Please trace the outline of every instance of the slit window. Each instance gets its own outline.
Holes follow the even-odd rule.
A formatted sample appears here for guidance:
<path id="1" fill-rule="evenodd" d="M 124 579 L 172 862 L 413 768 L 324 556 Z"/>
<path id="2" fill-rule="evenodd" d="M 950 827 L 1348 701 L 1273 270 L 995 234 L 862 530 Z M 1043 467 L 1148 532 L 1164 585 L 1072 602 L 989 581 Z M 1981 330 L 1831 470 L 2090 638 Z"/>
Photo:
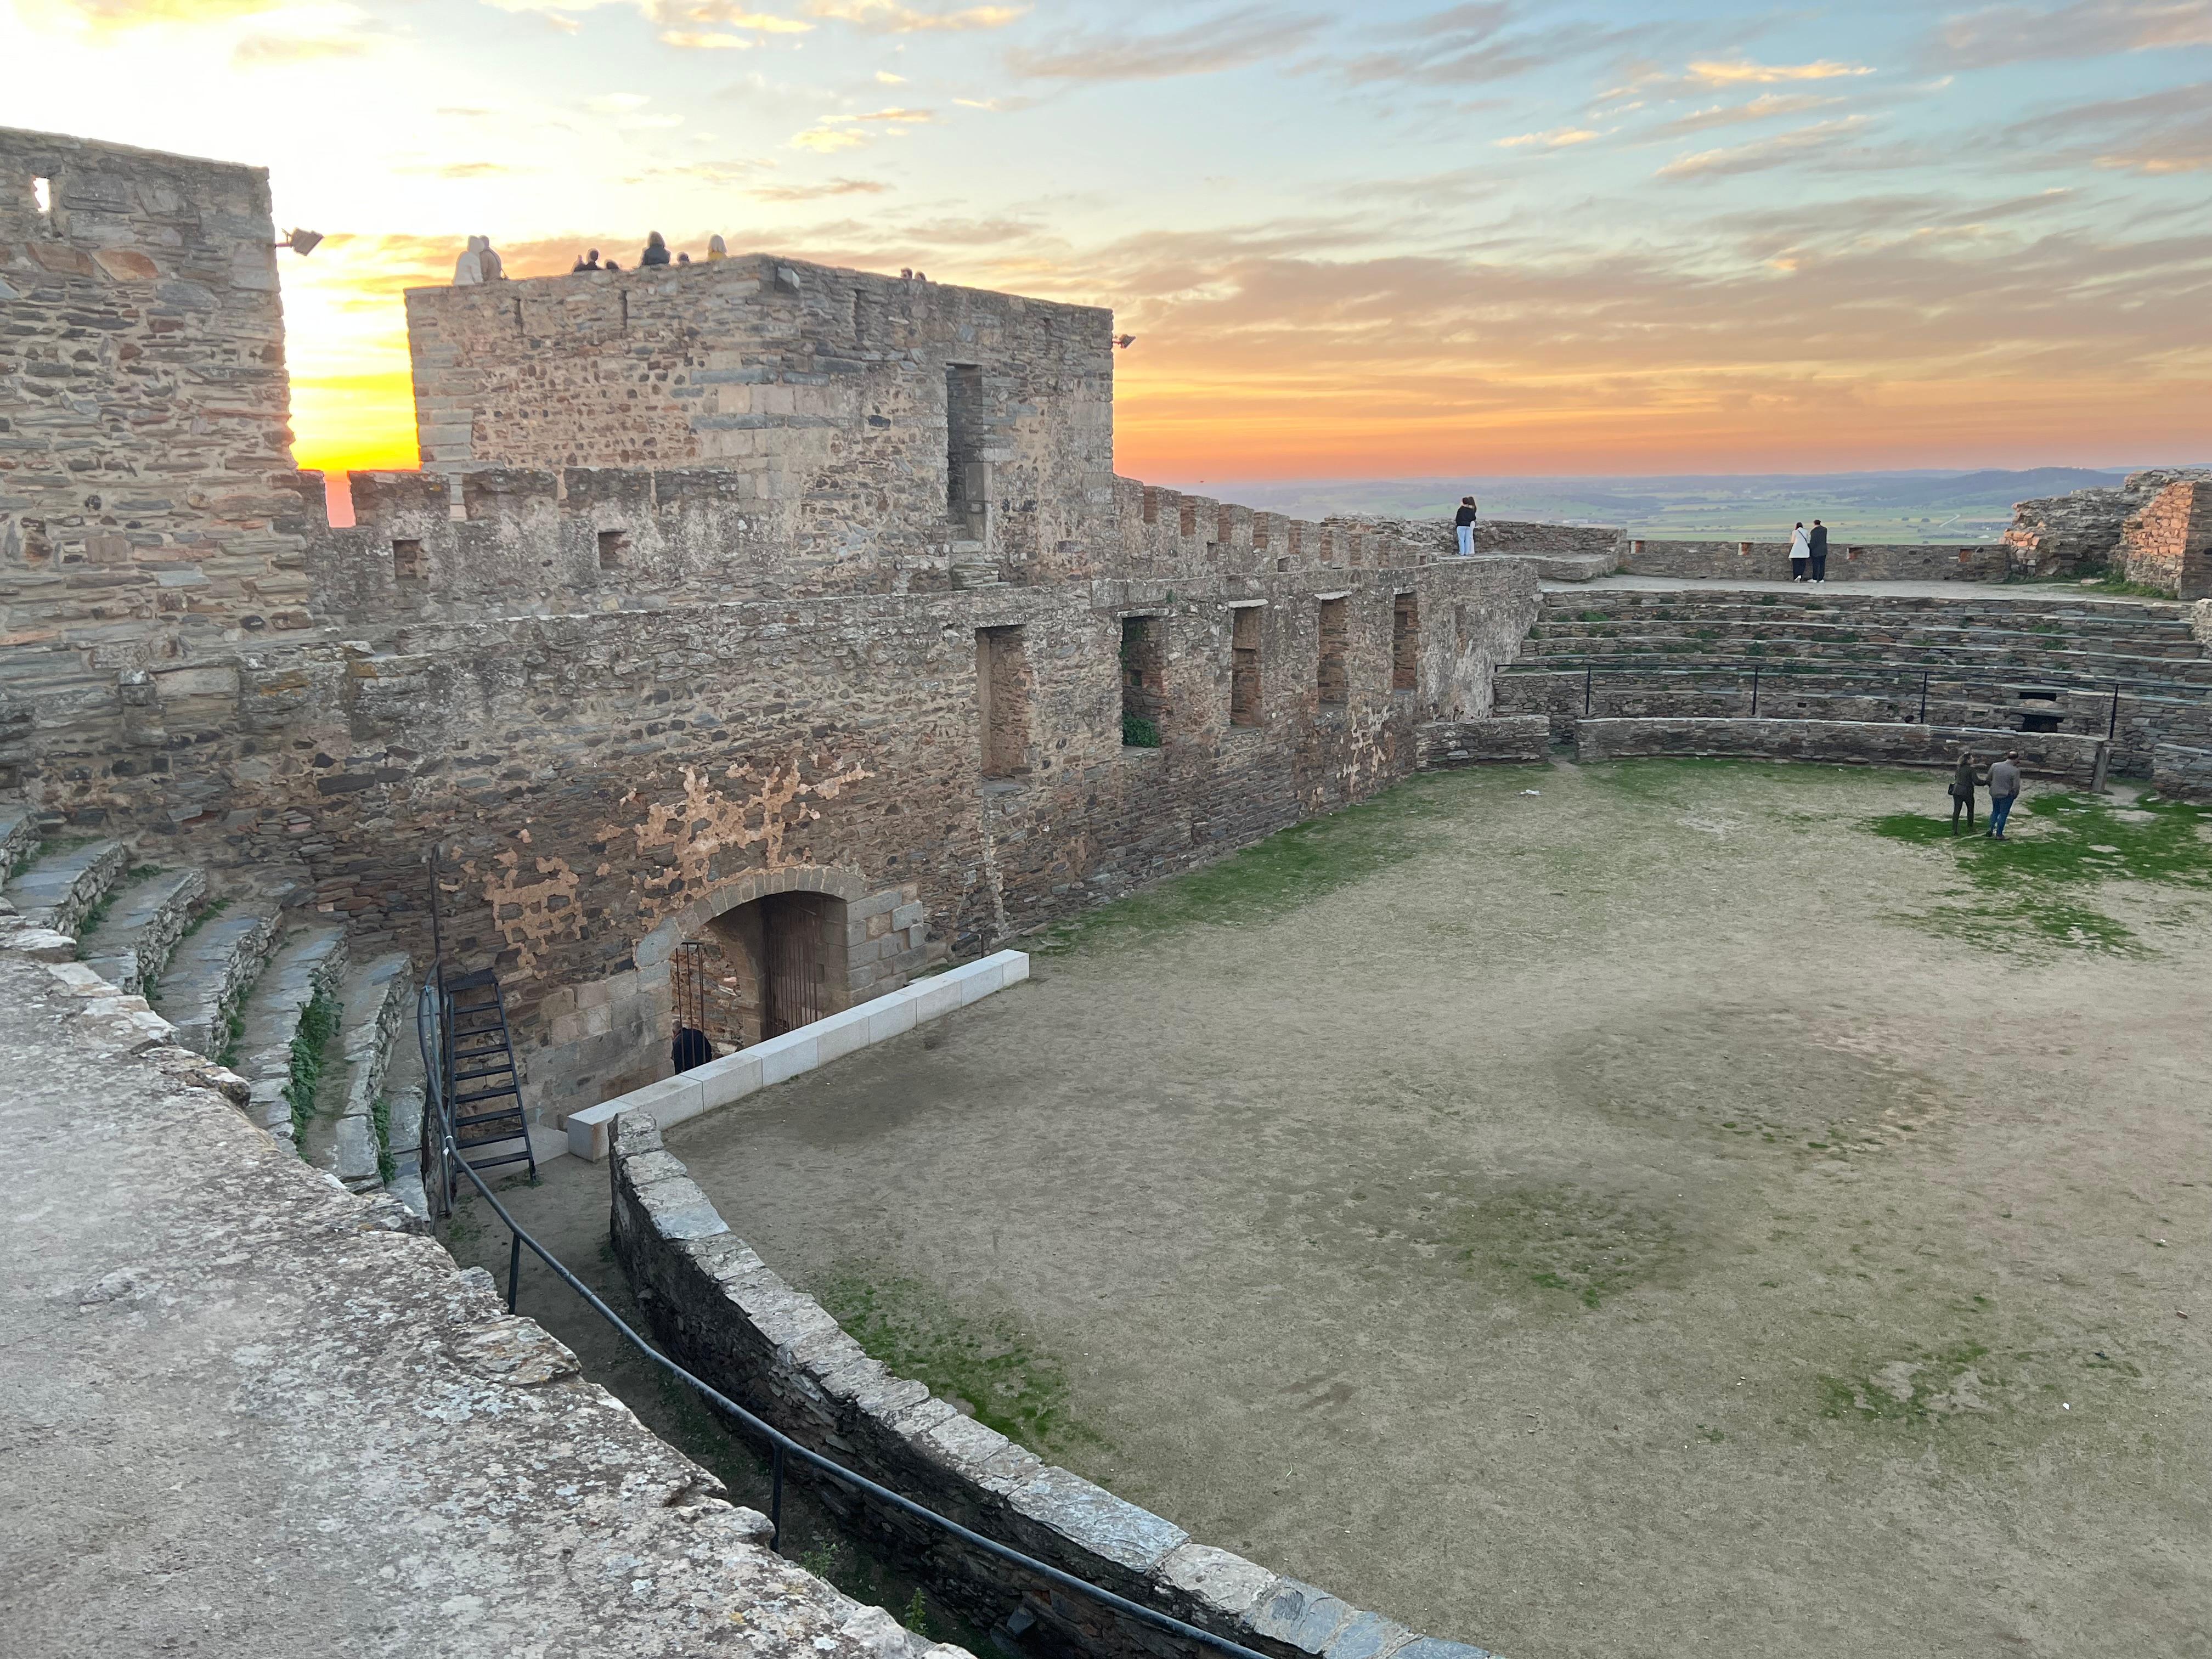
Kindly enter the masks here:
<path id="1" fill-rule="evenodd" d="M 1165 712 L 1164 619 L 1157 617 L 1128 617 L 1122 618 L 1120 655 L 1122 744 L 1131 748 L 1158 748 L 1162 746 L 1161 724 Z"/>
<path id="2" fill-rule="evenodd" d="M 43 218 L 51 219 L 52 212 L 52 193 L 51 179 L 42 177 L 33 177 L 31 182 L 32 198 L 36 212 Z"/>
<path id="3" fill-rule="evenodd" d="M 946 370 L 948 511 L 955 541 L 980 541 L 984 539 L 989 489 L 988 465 L 983 455 L 986 446 L 985 395 L 981 369 L 973 365 L 948 365 Z"/>
<path id="4" fill-rule="evenodd" d="M 392 544 L 393 576 L 398 582 L 419 583 L 427 580 L 427 563 L 422 543 L 418 539 L 394 539 Z"/>
<path id="5" fill-rule="evenodd" d="M 1316 681 L 1319 702 L 1324 706 L 1342 706 L 1348 702 L 1347 644 L 1348 639 L 1347 600 L 1340 597 L 1323 599 L 1319 602 L 1319 639 Z"/>
<path id="6" fill-rule="evenodd" d="M 1032 688 L 1022 627 L 1006 626 L 976 630 L 979 715 L 982 773 L 986 778 L 1010 779 L 1026 775 L 1029 771 L 1029 704 Z"/>
<path id="7" fill-rule="evenodd" d="M 1419 633 L 1417 597 L 1408 592 L 1396 595 L 1393 612 L 1392 686 L 1394 692 L 1411 692 L 1418 688 Z"/>
<path id="8" fill-rule="evenodd" d="M 598 532 L 597 538 L 599 564 L 603 572 L 621 569 L 626 562 L 629 544 L 628 534 L 621 530 L 604 530 Z"/>
<path id="9" fill-rule="evenodd" d="M 1261 723 L 1261 606 L 1254 605 L 1237 607 L 1231 613 L 1231 723 L 1235 726 L 1256 726 Z"/>

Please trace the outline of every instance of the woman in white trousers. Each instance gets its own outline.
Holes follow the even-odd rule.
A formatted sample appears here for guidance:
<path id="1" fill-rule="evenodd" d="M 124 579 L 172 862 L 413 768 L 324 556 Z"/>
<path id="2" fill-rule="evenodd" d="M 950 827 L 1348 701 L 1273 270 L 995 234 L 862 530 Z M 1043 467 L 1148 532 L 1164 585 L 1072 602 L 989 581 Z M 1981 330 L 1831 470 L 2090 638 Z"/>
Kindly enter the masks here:
<path id="1" fill-rule="evenodd" d="M 1794 528 L 1790 546 L 1790 556 L 1792 580 L 1799 582 L 1808 580 L 1811 551 L 1808 532 L 1801 520 Z"/>

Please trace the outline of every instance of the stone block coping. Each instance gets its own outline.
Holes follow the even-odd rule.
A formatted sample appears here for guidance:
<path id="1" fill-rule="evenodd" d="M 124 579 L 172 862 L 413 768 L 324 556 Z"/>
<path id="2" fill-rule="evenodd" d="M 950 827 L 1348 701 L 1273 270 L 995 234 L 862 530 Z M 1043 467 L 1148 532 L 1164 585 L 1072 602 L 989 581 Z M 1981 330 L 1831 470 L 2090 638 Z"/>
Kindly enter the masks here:
<path id="1" fill-rule="evenodd" d="M 822 1066 L 857 1049 L 889 1040 L 918 1025 L 1030 977 L 1030 957 L 1023 951 L 1007 950 L 912 982 L 906 987 L 678 1074 L 571 1114 L 565 1121 L 571 1154 L 599 1163 L 610 1155 L 613 1124 L 628 1112 L 648 1109 L 658 1124 L 667 1127 Z"/>

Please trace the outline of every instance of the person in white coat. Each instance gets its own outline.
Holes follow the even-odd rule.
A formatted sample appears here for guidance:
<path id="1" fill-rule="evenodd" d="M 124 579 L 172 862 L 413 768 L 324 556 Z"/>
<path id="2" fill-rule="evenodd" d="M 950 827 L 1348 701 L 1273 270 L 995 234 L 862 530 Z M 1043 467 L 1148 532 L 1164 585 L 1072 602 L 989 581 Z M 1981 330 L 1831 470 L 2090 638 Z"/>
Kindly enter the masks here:
<path id="1" fill-rule="evenodd" d="M 1790 545 L 1790 556 L 1792 580 L 1797 583 L 1808 580 L 1811 555 L 1811 547 L 1808 531 L 1802 521 L 1795 526 Z"/>

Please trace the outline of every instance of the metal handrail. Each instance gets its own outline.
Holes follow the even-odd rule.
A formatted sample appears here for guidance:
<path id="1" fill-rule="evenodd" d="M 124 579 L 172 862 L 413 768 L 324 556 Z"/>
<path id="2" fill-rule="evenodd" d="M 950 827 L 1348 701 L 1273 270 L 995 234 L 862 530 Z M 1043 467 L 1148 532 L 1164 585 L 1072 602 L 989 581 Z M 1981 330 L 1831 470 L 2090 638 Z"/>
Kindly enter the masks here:
<path id="1" fill-rule="evenodd" d="M 1098 1602 L 1135 1620 L 1238 1659 L 1276 1659 L 1270 1656 L 1125 1597 L 975 1531 L 882 1485 L 845 1468 L 778 1429 L 657 1350 L 514 1218 L 460 1152 L 452 1129 L 447 1100 L 441 1095 L 426 1102 L 426 1109 L 437 1111 L 443 1163 L 465 1175 L 511 1233 L 507 1304 L 511 1313 L 517 1306 L 521 1249 L 526 1245 L 638 1352 L 764 1441 L 771 1448 L 771 1548 L 779 1547 L 785 1462 L 788 1456 L 847 1486 L 961 1540 L 987 1554 Z M 426 996 L 417 1000 L 418 1042 L 428 1044 L 421 1030 L 428 1016 Z M 441 963 L 433 974 L 441 979 Z"/>
<path id="2" fill-rule="evenodd" d="M 1570 657 L 1562 653 L 1560 667 L 1550 668 L 1546 656 L 1524 657 L 1498 666 L 1501 675 L 1517 672 L 1630 672 L 1654 675 L 1766 675 L 1842 679 L 1887 680 L 1918 676 L 1937 685 L 2022 685 L 2106 693 L 2143 688 L 2195 694 L 2197 699 L 2212 697 L 2212 687 L 2187 682 L 2033 670 L 1936 672 L 1936 664 L 1901 663 L 1887 671 L 1836 668 L 1794 658 L 1718 659 L 1688 667 L 1645 666 L 1672 653 L 1577 653 Z"/>

